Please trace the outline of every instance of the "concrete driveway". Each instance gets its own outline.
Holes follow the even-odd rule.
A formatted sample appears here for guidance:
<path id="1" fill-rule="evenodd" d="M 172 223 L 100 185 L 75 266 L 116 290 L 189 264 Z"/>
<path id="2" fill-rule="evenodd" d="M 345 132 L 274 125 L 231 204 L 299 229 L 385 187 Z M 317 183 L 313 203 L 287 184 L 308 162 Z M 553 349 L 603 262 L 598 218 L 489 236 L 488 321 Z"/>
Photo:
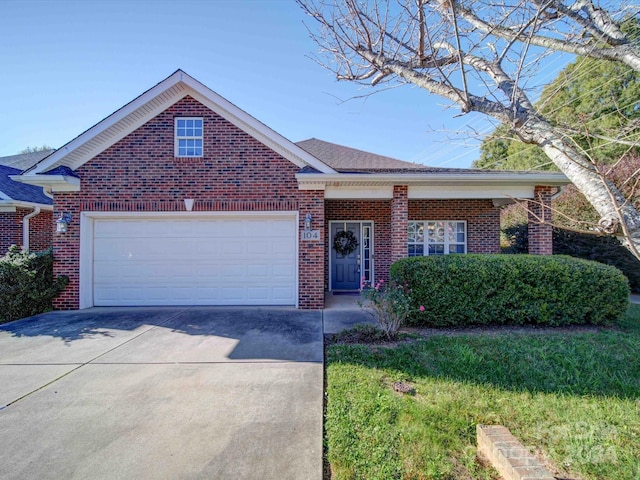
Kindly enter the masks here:
<path id="1" fill-rule="evenodd" d="M 323 357 L 321 312 L 282 308 L 168 307 L 164 308 L 95 308 L 77 312 L 54 312 L 0 326 L 0 478 L 7 479 L 322 479 L 322 431 Z"/>

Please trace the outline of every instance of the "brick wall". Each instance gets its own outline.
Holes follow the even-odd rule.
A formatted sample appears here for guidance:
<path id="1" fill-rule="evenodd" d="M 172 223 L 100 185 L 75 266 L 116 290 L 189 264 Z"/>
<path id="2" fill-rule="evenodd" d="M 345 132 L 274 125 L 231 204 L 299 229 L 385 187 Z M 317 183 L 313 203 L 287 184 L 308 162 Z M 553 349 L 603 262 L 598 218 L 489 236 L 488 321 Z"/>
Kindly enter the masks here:
<path id="1" fill-rule="evenodd" d="M 66 235 L 55 235 L 56 273 L 70 275 L 71 284 L 56 301 L 56 308 L 71 309 L 78 308 L 79 217 L 81 211 L 184 211 L 183 198 L 195 199 L 194 211 L 253 211 L 300 210 L 301 224 L 307 212 L 312 214 L 316 226 L 323 220 L 322 192 L 300 191 L 294 176 L 299 168 L 190 97 L 186 97 L 79 168 L 77 172 L 81 179 L 81 193 L 56 193 L 54 216 L 64 212 L 72 213 L 74 219 Z M 299 303 L 301 308 L 321 308 L 323 304 L 323 272 L 316 264 L 324 265 L 324 250 L 321 242 L 300 242 L 299 255 Z M 203 158 L 174 158 L 174 120 L 176 116 L 204 117 Z"/>
<path id="2" fill-rule="evenodd" d="M 391 263 L 408 256 L 407 248 L 408 240 L 408 222 L 409 218 L 408 211 L 408 186 L 393 186 L 393 198 L 391 208 Z"/>
<path id="3" fill-rule="evenodd" d="M 10 246 L 14 244 L 18 245 L 22 245 L 22 216 L 17 212 L 0 212 L 0 255 L 6 254 Z"/>
<path id="4" fill-rule="evenodd" d="M 0 255 L 4 255 L 10 246 L 14 244 L 20 246 L 23 244 L 23 218 L 34 211 L 31 209 L 21 208 L 17 208 L 15 212 L 0 212 Z M 41 211 L 38 215 L 30 219 L 29 223 L 30 227 L 29 232 L 30 250 L 35 252 L 45 250 L 51 247 L 52 243 L 53 226 L 52 215 L 51 211 Z"/>
<path id="5" fill-rule="evenodd" d="M 551 255 L 553 252 L 551 216 L 550 203 L 551 205 L 551 197 L 556 191 L 555 187 L 536 186 L 534 190 L 534 200 L 528 201 L 528 220 L 529 228 L 528 230 L 529 254 Z"/>
<path id="6" fill-rule="evenodd" d="M 409 200 L 409 220 L 455 220 L 467 222 L 467 253 L 500 253 L 500 212 L 498 208 L 494 207 L 490 199 L 448 199 L 446 200 Z"/>
<path id="7" fill-rule="evenodd" d="M 29 247 L 31 251 L 43 251 L 52 247 L 53 236 L 53 232 L 55 228 L 55 223 L 53 219 L 53 213 L 50 211 L 41 211 L 39 214 L 29 220 Z"/>
<path id="8" fill-rule="evenodd" d="M 54 234 L 53 239 L 54 269 L 54 276 L 65 275 L 69 277 L 69 284 L 54 300 L 54 308 L 65 310 L 79 308 L 79 257 L 80 235 L 80 213 L 80 192 L 54 193 L 54 208 L 53 217 L 57 219 L 64 213 L 71 213 L 73 218 L 65 234 Z"/>
<path id="9" fill-rule="evenodd" d="M 500 253 L 499 235 L 500 223 L 499 209 L 494 207 L 491 200 L 454 199 L 456 200 L 408 200 L 408 212 L 405 216 L 399 211 L 396 221 L 402 230 L 397 232 L 398 253 L 392 256 L 392 200 L 325 200 L 325 214 L 327 222 L 324 232 L 325 236 L 329 235 L 329 221 L 357 221 L 374 221 L 374 252 L 375 278 L 388 281 L 390 264 L 396 259 L 407 257 L 407 221 L 416 220 L 458 220 L 467 222 L 467 248 L 469 253 Z M 330 253 L 328 241 L 325 252 L 325 285 L 329 284 L 328 271 L 328 261 Z M 398 205 L 402 205 L 403 191 L 399 190 Z"/>

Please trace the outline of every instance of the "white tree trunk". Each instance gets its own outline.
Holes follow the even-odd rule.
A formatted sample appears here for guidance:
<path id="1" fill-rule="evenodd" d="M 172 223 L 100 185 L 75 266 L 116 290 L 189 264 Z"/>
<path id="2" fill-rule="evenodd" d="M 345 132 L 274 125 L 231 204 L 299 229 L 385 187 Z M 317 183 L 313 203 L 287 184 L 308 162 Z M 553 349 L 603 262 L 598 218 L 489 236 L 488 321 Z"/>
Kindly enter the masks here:
<path id="1" fill-rule="evenodd" d="M 640 213 L 633 205 L 611 182 L 599 175 L 593 166 L 585 160 L 581 154 L 565 143 L 552 126 L 542 119 L 530 119 L 523 128 L 519 129 L 524 139 L 531 143 L 537 144 L 554 163 L 585 196 L 601 216 L 600 224 L 603 229 L 611 233 L 622 231 L 628 243 L 627 247 L 640 259 Z"/>

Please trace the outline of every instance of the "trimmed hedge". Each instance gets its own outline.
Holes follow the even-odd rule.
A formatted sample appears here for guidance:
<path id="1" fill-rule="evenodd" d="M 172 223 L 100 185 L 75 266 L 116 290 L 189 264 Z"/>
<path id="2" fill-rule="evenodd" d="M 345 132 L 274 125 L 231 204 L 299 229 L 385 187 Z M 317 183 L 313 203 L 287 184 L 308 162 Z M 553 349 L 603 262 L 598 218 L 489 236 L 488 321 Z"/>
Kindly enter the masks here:
<path id="1" fill-rule="evenodd" d="M 394 281 L 407 284 L 411 289 L 413 313 L 407 321 L 410 326 L 449 326 L 501 324 L 516 325 L 531 324 L 553 326 L 580 324 L 609 324 L 621 316 L 628 307 L 629 288 L 627 278 L 616 268 L 598 263 L 564 256 L 502 255 L 447 255 L 401 259 L 391 266 L 391 277 Z M 417 310 L 423 304 L 426 310 L 421 313 Z"/>
<path id="2" fill-rule="evenodd" d="M 567 255 L 578 258 L 595 261 L 616 267 L 627 277 L 632 292 L 640 293 L 640 261 L 613 236 L 594 233 L 580 232 L 554 227 L 553 232 L 553 255 Z M 502 233 L 509 246 L 502 249 L 502 253 L 515 254 L 528 252 L 528 224 L 521 224 L 505 228 Z"/>
<path id="3" fill-rule="evenodd" d="M 26 317 L 47 311 L 52 309 L 52 299 L 68 284 L 68 278 L 64 276 L 53 279 L 53 255 L 51 250 L 40 253 L 30 253 L 22 252 L 15 244 L 4 257 L 0 257 L 0 323 Z"/>

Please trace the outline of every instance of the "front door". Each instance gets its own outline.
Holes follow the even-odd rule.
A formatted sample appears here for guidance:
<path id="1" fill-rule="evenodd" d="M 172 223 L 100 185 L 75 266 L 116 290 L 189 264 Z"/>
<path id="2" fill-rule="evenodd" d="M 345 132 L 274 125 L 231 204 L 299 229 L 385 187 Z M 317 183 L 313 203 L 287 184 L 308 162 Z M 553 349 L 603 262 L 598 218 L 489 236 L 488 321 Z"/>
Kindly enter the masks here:
<path id="1" fill-rule="evenodd" d="M 372 270 L 371 256 L 372 252 L 372 222 L 331 222 L 330 234 L 331 278 L 331 290 L 357 290 L 361 287 L 362 277 L 369 281 Z M 340 252 L 335 247 L 336 239 L 343 244 L 348 243 L 349 239 L 353 244 L 353 237 L 358 244 L 349 252 L 344 251 Z M 351 232 L 349 236 L 340 233 L 342 232 Z"/>

